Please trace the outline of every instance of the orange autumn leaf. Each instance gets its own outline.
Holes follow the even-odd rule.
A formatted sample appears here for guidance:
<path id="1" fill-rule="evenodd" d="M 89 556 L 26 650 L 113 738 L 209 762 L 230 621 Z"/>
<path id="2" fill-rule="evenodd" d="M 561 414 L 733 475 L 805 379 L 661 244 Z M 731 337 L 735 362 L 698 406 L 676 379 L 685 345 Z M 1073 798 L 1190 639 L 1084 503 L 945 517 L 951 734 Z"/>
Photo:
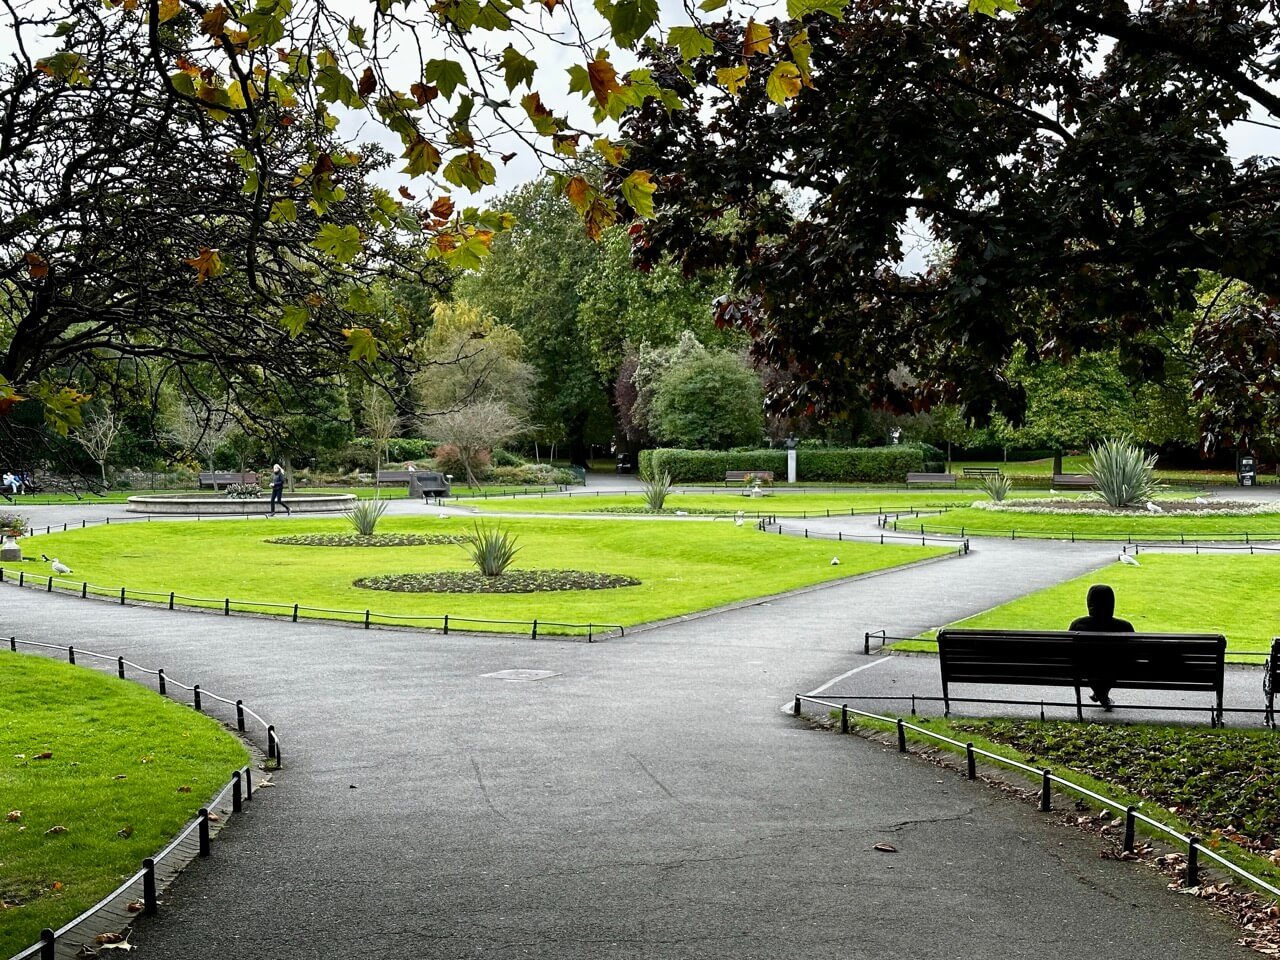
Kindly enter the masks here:
<path id="1" fill-rule="evenodd" d="M 25 256 L 29 277 L 34 280 L 38 280 L 43 279 L 48 276 L 49 270 L 49 264 L 38 253 L 32 252 L 28 252 Z"/>
<path id="2" fill-rule="evenodd" d="M 224 269 L 218 250 L 201 246 L 199 254 L 195 257 L 186 259 L 183 261 L 197 272 L 197 283 L 202 283 L 207 279 L 220 275 Z"/>
<path id="3" fill-rule="evenodd" d="M 431 214 L 438 219 L 445 220 L 449 219 L 455 210 L 454 203 L 450 197 L 446 196 L 442 196 L 435 200 L 430 207 Z"/>
<path id="4" fill-rule="evenodd" d="M 605 59 L 597 59 L 590 62 L 587 67 L 589 79 L 593 92 L 601 106 L 607 106 L 609 97 L 612 93 L 620 92 L 622 88 L 617 81 L 617 74 L 613 66 Z"/>
<path id="5" fill-rule="evenodd" d="M 211 37 L 217 38 L 224 33 L 226 24 L 231 15 L 229 9 L 222 4 L 204 13 L 201 19 L 201 32 Z"/>
<path id="6" fill-rule="evenodd" d="M 754 19 L 749 19 L 745 34 L 743 52 L 744 58 L 748 58 L 754 55 L 763 54 L 768 52 L 772 38 L 771 30 L 767 25 L 755 23 Z"/>

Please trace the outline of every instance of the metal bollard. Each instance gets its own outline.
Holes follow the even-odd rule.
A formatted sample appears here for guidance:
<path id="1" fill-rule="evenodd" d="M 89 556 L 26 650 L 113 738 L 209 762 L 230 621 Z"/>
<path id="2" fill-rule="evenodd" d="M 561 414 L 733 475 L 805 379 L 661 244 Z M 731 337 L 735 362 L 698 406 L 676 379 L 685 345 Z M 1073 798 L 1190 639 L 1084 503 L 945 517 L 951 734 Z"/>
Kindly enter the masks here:
<path id="1" fill-rule="evenodd" d="M 166 677 L 163 668 L 157 670 L 159 694 L 166 695 Z"/>
<path id="2" fill-rule="evenodd" d="M 1184 881 L 1184 885 L 1188 887 L 1196 887 L 1198 880 L 1198 850 L 1197 846 L 1200 842 L 1200 838 L 1192 834 L 1188 839 L 1188 853 L 1186 863 L 1186 869 Z"/>
<path id="3" fill-rule="evenodd" d="M 242 699 L 237 699 L 235 706 L 236 707 L 237 721 L 237 727 L 239 732 L 245 732 L 245 725 L 243 701 Z"/>
<path id="4" fill-rule="evenodd" d="M 117 657 L 118 663 L 118 676 L 121 680 L 125 678 L 125 662 L 123 656 Z"/>
<path id="5" fill-rule="evenodd" d="M 143 894 L 144 914 L 153 915 L 157 912 L 158 906 L 155 872 L 155 860 L 147 857 L 143 862 L 144 871 L 143 882 Z"/>
<path id="6" fill-rule="evenodd" d="M 82 600 L 87 598 L 87 582 L 82 582 L 82 587 L 81 596 Z"/>
<path id="7" fill-rule="evenodd" d="M 209 811 L 205 808 L 201 808 L 198 813 L 199 821 L 199 827 L 198 831 L 199 839 L 199 855 L 207 858 L 210 854 Z"/>
<path id="8" fill-rule="evenodd" d="M 974 750 L 974 746 L 972 742 L 966 743 L 966 766 L 967 778 L 972 781 L 976 779 L 976 758 Z"/>
<path id="9" fill-rule="evenodd" d="M 448 636 L 449 630 L 449 615 L 445 614 L 443 620 L 443 634 Z"/>
<path id="10" fill-rule="evenodd" d="M 242 796 L 241 773 L 235 770 L 232 775 L 232 808 L 234 813 L 240 813 L 242 810 Z"/>
<path id="11" fill-rule="evenodd" d="M 536 640 L 537 638 L 538 621 L 536 619 L 532 621 L 531 638 L 532 639 Z"/>
<path id="12" fill-rule="evenodd" d="M 201 697 L 201 692 L 200 685 L 196 684 L 193 688 L 194 708 L 197 712 L 202 712 Z"/>
<path id="13" fill-rule="evenodd" d="M 1050 812 L 1052 808 L 1051 783 L 1050 779 L 1051 773 L 1050 768 L 1045 768 L 1043 772 L 1040 802 L 1040 810 L 1043 812 Z"/>
<path id="14" fill-rule="evenodd" d="M 41 948 L 40 953 L 41 960 L 55 960 L 55 951 L 56 937 L 53 930 L 48 928 L 43 928 L 40 933 Z"/>
<path id="15" fill-rule="evenodd" d="M 840 718 L 841 733 L 845 734 L 849 733 L 849 726 L 848 709 L 847 704 L 841 704 L 841 720 Z"/>
<path id="16" fill-rule="evenodd" d="M 126 601 L 126 589 L 123 585 L 120 589 L 120 605 L 125 605 Z"/>
<path id="17" fill-rule="evenodd" d="M 76 663 L 75 656 L 75 649 L 73 645 L 68 646 L 68 660 L 69 664 L 73 665 Z"/>
<path id="18" fill-rule="evenodd" d="M 251 801 L 253 796 L 252 777 L 252 767 L 244 767 L 244 774 L 245 799 Z"/>
<path id="19" fill-rule="evenodd" d="M 174 610 L 175 600 L 175 593 L 171 591 L 169 595 L 168 606 L 168 610 Z"/>
<path id="20" fill-rule="evenodd" d="M 364 616 L 364 627 L 366 630 L 370 628 L 370 610 L 366 609 Z"/>
<path id="21" fill-rule="evenodd" d="M 1135 807 L 1131 805 L 1126 808 L 1123 848 L 1125 852 L 1133 852 L 1135 844 L 1135 828 L 1136 824 Z"/>
<path id="22" fill-rule="evenodd" d="M 900 717 L 897 721 L 897 730 L 898 750 L 903 753 L 907 752 L 907 746 L 905 726 L 903 721 Z"/>

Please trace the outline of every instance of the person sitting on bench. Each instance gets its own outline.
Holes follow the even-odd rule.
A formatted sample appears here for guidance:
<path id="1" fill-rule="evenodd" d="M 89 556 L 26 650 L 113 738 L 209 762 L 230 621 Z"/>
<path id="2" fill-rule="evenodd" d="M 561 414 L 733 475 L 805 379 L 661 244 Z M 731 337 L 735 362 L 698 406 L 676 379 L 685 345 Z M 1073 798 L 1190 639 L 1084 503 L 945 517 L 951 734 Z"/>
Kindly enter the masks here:
<path id="1" fill-rule="evenodd" d="M 1098 584 L 1089 588 L 1086 601 L 1088 615 L 1073 620 L 1069 627 L 1070 631 L 1108 633 L 1134 633 L 1134 626 L 1128 621 L 1114 617 L 1115 603 L 1115 594 L 1110 586 Z M 1112 710 L 1112 702 L 1109 696 L 1111 687 L 1110 680 L 1104 677 L 1095 677 L 1088 679 L 1092 692 L 1090 699 L 1100 704 L 1106 712 Z"/>

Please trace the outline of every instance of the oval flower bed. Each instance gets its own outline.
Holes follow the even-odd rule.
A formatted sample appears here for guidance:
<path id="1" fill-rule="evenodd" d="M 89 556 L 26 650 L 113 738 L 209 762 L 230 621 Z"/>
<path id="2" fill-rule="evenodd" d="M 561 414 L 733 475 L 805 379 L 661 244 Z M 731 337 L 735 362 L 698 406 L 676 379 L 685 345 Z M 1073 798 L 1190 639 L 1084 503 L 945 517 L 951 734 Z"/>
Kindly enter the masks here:
<path id="1" fill-rule="evenodd" d="M 976 509 L 997 513 L 1038 514 L 1057 514 L 1070 513 L 1122 517 L 1153 515 L 1180 516 L 1253 516 L 1280 512 L 1280 505 L 1272 502 L 1253 503 L 1225 500 L 1161 500 L 1155 503 L 1159 511 L 1152 511 L 1144 504 L 1131 507 L 1114 508 L 1100 500 L 1048 499 L 1038 500 L 1033 503 L 1022 501 L 1014 503 L 1007 502 L 976 501 L 972 506 Z"/>
<path id="2" fill-rule="evenodd" d="M 640 585 L 641 581 L 631 577 L 587 571 L 561 570 L 509 570 L 499 576 L 487 576 L 476 571 L 448 571 L 384 575 L 362 578 L 354 581 L 354 586 L 365 589 L 401 592 L 469 593 L 525 593 L 582 590 L 599 590 Z"/>
<path id="3" fill-rule="evenodd" d="M 310 535 L 292 535 L 269 538 L 264 542 L 275 544 L 303 546 L 334 547 L 396 547 L 438 545 L 453 545 L 467 542 L 470 538 L 466 536 L 450 535 L 380 534 L 369 536 L 354 534 L 312 534 Z"/>

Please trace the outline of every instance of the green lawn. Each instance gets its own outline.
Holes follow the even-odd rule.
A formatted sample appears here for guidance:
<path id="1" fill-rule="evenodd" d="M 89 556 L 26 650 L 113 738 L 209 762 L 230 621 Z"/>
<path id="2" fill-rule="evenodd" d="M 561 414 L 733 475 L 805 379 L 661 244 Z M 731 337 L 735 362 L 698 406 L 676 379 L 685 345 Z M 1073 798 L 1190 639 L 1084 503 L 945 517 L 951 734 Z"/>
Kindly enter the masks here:
<path id="1" fill-rule="evenodd" d="M 26 556 L 55 555 L 73 569 L 72 577 L 118 591 L 118 586 L 198 597 L 289 604 L 389 614 L 632 625 L 948 553 L 945 549 L 826 542 L 760 534 L 751 524 L 738 527 L 726 521 L 664 521 L 509 519 L 502 523 L 520 538 L 515 568 L 588 570 L 637 577 L 642 585 L 615 589 L 508 595 L 412 594 L 354 588 L 352 581 L 364 575 L 471 569 L 460 545 L 367 548 L 290 546 L 265 543 L 268 536 L 348 532 L 346 521 L 300 517 L 291 519 L 112 525 L 22 540 Z M 473 523 L 461 518 L 388 517 L 378 526 L 379 533 L 470 534 Z M 22 569 L 48 575 L 48 564 L 25 562 Z"/>
<path id="2" fill-rule="evenodd" d="M 126 490 L 111 490 L 101 494 L 83 493 L 78 497 L 68 493 L 46 493 L 16 496 L 13 505 L 0 499 L 0 512 L 21 510 L 25 505 L 80 504 L 123 504 L 132 496 L 154 495 L 169 496 L 213 496 L 212 489 L 175 489 L 155 490 L 142 488 Z M 298 485 L 294 492 L 286 494 L 286 498 L 314 493 L 339 494 L 353 494 L 362 499 L 403 499 L 407 497 L 407 486 L 340 486 Z M 528 487 L 515 487 L 507 485 L 483 485 L 475 488 L 462 484 L 453 484 L 453 496 L 468 497 L 503 497 L 515 495 L 536 494 L 543 491 L 557 491 L 557 487 L 540 486 Z"/>
<path id="3" fill-rule="evenodd" d="M 225 783 L 233 771 L 249 762 L 244 746 L 212 720 L 133 683 L 53 660 L 0 651 L 0 879 L 0 956 L 8 956 L 37 940 L 41 927 L 57 928 L 103 897 L 165 845 Z"/>
<path id="4" fill-rule="evenodd" d="M 742 495 L 740 488 L 720 492 L 674 493 L 667 497 L 664 510 L 730 515 L 740 511 L 751 517 L 763 514 L 786 516 L 828 516 L 847 515 L 852 511 L 859 514 L 874 514 L 881 510 L 896 511 L 968 505 L 985 497 L 980 491 L 929 490 L 905 491 L 854 489 L 837 491 L 803 492 L 777 489 L 769 496 L 756 498 Z M 645 510 L 644 494 L 638 491 L 633 493 L 547 495 L 474 503 L 483 511 L 578 513 L 621 512 L 632 513 Z M 1042 497 L 1048 493 L 1030 492 L 1019 496 Z"/>
<path id="5" fill-rule="evenodd" d="M 1085 597 L 1090 584 L 1107 583 L 1115 589 L 1117 601 L 1116 615 L 1132 622 L 1137 631 L 1164 632 L 1205 632 L 1225 634 L 1230 651 L 1269 651 L 1272 637 L 1280 633 L 1274 602 L 1276 581 L 1280 576 L 1280 555 L 1195 555 L 1142 553 L 1137 567 L 1119 563 L 1024 597 L 950 625 L 960 627 L 1014 629 L 1066 629 L 1072 620 L 1085 614 Z M 932 640 L 912 640 L 895 645 L 894 650 L 937 651 Z"/>
<path id="6" fill-rule="evenodd" d="M 964 467 L 992 467 L 1000 469 L 1002 473 L 1015 478 L 1042 478 L 1047 485 L 1053 475 L 1053 458 L 1044 458 L 1035 460 L 1007 462 L 998 460 L 956 460 L 951 463 L 955 473 L 962 474 Z M 1168 482 L 1213 484 L 1235 483 L 1236 479 L 1234 471 L 1215 469 L 1198 470 L 1180 469 L 1165 469 L 1157 466 L 1155 473 L 1157 480 Z M 1091 458 L 1084 453 L 1063 457 L 1063 472 L 1070 474 L 1086 474 Z"/>
<path id="7" fill-rule="evenodd" d="M 1133 540 L 1211 540 L 1280 539 L 1280 513 L 1239 516 L 1168 516 L 1145 514 L 1121 517 L 1079 513 L 1056 514 L 1001 512 L 971 508 L 959 508 L 934 516 L 900 519 L 895 528 L 911 533 L 925 532 L 958 535 L 1068 539 Z"/>

